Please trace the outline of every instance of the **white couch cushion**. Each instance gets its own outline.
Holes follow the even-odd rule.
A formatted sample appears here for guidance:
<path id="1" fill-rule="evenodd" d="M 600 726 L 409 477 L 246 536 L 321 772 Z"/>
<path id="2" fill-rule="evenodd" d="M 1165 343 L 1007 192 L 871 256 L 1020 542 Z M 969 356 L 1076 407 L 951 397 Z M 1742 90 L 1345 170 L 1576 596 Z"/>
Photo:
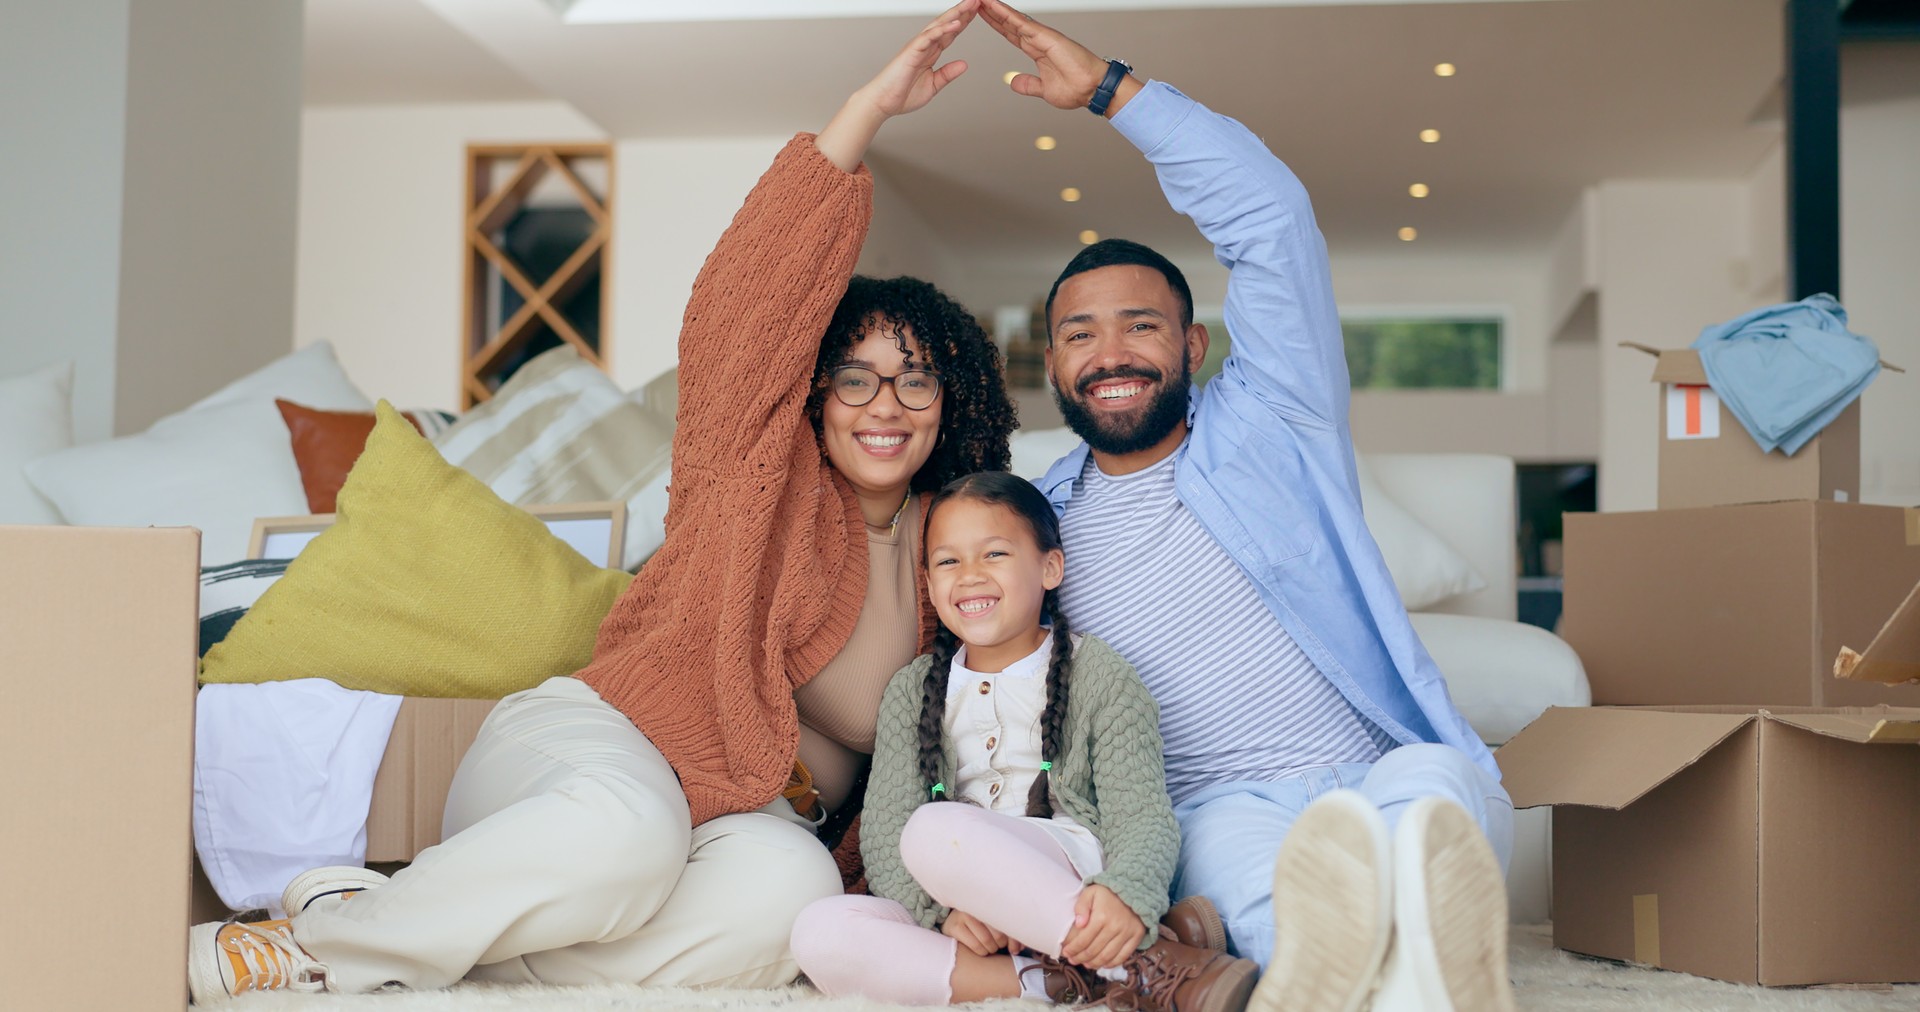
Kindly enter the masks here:
<path id="1" fill-rule="evenodd" d="M 23 471 L 26 464 L 36 458 L 71 446 L 73 435 L 71 399 L 72 363 L 64 363 L 24 375 L 0 381 L 0 524 L 58 524 L 62 520 L 54 506 L 30 485 Z"/>
<path id="2" fill-rule="evenodd" d="M 1549 631 L 1514 621 L 1435 613 L 1412 613 L 1412 625 L 1445 678 L 1452 701 L 1487 745 L 1500 745 L 1551 706 L 1590 706 L 1591 696 L 1583 666 L 1570 646 Z"/>
<path id="3" fill-rule="evenodd" d="M 59 451 L 29 463 L 26 478 L 57 507 L 70 524 L 93 526 L 193 526 L 201 529 L 203 565 L 243 559 L 255 517 L 306 515 L 308 506 L 286 427 L 273 401 L 276 396 L 326 410 L 370 410 L 371 404 L 346 377 L 329 346 L 321 342 L 291 354 L 226 387 L 184 411 L 161 419 L 144 433 Z"/>
<path id="4" fill-rule="evenodd" d="M 1418 611 L 1460 594 L 1478 591 L 1487 583 L 1461 555 L 1380 488 L 1362 456 L 1357 465 L 1364 518 L 1379 547 L 1407 610 Z"/>

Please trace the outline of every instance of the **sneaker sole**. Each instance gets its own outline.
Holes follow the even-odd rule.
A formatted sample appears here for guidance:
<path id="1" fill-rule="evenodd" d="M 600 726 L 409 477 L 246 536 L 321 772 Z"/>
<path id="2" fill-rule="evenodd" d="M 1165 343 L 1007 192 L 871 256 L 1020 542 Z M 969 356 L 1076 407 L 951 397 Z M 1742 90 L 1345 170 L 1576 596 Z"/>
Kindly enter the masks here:
<path id="1" fill-rule="evenodd" d="M 388 876 L 362 867 L 346 866 L 328 866 L 308 870 L 294 877 L 283 890 L 282 907 L 290 918 L 302 912 L 314 901 L 328 895 L 374 888 L 387 882 Z"/>
<path id="2" fill-rule="evenodd" d="M 1268 968 L 1252 994 L 1249 1008 L 1255 1012 L 1354 1012 L 1366 1004 L 1387 948 L 1392 925 L 1391 848 L 1384 822 L 1372 804 L 1353 791 L 1334 791 L 1308 807 L 1285 837 L 1274 865 L 1275 948 Z"/>
<path id="3" fill-rule="evenodd" d="M 1428 799 L 1417 802 L 1400 824 L 1395 856 L 1397 958 L 1403 959 L 1420 996 L 1420 1007 L 1437 1012 L 1513 1012 L 1515 1005 L 1507 968 L 1508 919 L 1504 881 L 1495 857 L 1479 826 L 1462 808 L 1450 802 Z"/>
<path id="4" fill-rule="evenodd" d="M 189 935 L 188 995 L 190 1004 L 201 1006 L 227 1002 L 233 999 L 221 970 L 221 963 L 224 959 L 217 943 L 217 935 L 226 922 L 209 922 L 192 926 Z"/>

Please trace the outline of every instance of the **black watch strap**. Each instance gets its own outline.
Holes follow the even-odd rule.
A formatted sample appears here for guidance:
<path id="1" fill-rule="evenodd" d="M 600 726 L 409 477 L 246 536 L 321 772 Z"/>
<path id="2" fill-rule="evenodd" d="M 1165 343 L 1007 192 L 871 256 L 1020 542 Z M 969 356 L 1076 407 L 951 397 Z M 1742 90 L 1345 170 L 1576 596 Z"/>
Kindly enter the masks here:
<path id="1" fill-rule="evenodd" d="M 1108 59 L 1108 69 L 1102 81 L 1095 91 L 1087 107 L 1089 111 L 1098 116 L 1104 116 L 1121 81 L 1133 68 L 1125 59 Z"/>

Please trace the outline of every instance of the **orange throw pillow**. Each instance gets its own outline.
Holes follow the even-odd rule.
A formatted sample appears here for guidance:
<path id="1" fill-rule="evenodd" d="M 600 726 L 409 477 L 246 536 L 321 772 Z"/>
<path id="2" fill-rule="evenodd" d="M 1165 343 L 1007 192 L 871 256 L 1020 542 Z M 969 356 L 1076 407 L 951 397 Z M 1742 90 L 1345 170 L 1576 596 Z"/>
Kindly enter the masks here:
<path id="1" fill-rule="evenodd" d="M 353 465 L 358 459 L 377 419 L 373 412 L 327 411 L 307 407 L 282 399 L 275 400 L 289 432 L 292 447 L 311 513 L 334 513 L 337 495 Z M 403 415 L 419 431 L 425 432 L 421 419 L 412 411 Z"/>

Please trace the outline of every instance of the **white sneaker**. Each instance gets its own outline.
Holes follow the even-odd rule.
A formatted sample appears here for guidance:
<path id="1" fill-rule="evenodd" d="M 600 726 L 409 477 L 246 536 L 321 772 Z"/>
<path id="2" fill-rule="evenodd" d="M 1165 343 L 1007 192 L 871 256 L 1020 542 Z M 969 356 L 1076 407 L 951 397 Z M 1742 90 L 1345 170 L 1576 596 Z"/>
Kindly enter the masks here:
<path id="1" fill-rule="evenodd" d="M 351 866 L 328 866 L 308 870 L 294 877 L 282 893 L 282 907 L 290 918 L 302 913 L 315 901 L 326 897 L 337 896 L 344 899 L 360 891 L 376 887 L 388 881 L 388 876 L 363 867 Z"/>
<path id="2" fill-rule="evenodd" d="M 1496 858 L 1480 827 L 1458 803 L 1429 797 L 1413 803 L 1397 828 L 1394 851 L 1394 940 L 1374 1003 L 1375 1012 L 1512 1012 L 1515 1006 L 1507 965 L 1508 913 L 1503 878 Z"/>
<path id="3" fill-rule="evenodd" d="M 196 1005 L 218 1004 L 244 992 L 276 990 L 317 993 L 326 991 L 327 968 L 304 951 L 293 938 L 288 920 L 278 920 L 255 923 L 209 922 L 190 928 L 188 985 L 190 1001 Z"/>
<path id="4" fill-rule="evenodd" d="M 1363 1007 L 1374 987 L 1390 935 L 1393 895 L 1391 846 L 1383 817 L 1374 805 L 1354 790 L 1335 790 L 1305 809 L 1284 839 L 1275 862 L 1273 896 L 1275 944 L 1271 962 L 1249 1001 L 1248 1012 L 1353 1012 Z"/>

